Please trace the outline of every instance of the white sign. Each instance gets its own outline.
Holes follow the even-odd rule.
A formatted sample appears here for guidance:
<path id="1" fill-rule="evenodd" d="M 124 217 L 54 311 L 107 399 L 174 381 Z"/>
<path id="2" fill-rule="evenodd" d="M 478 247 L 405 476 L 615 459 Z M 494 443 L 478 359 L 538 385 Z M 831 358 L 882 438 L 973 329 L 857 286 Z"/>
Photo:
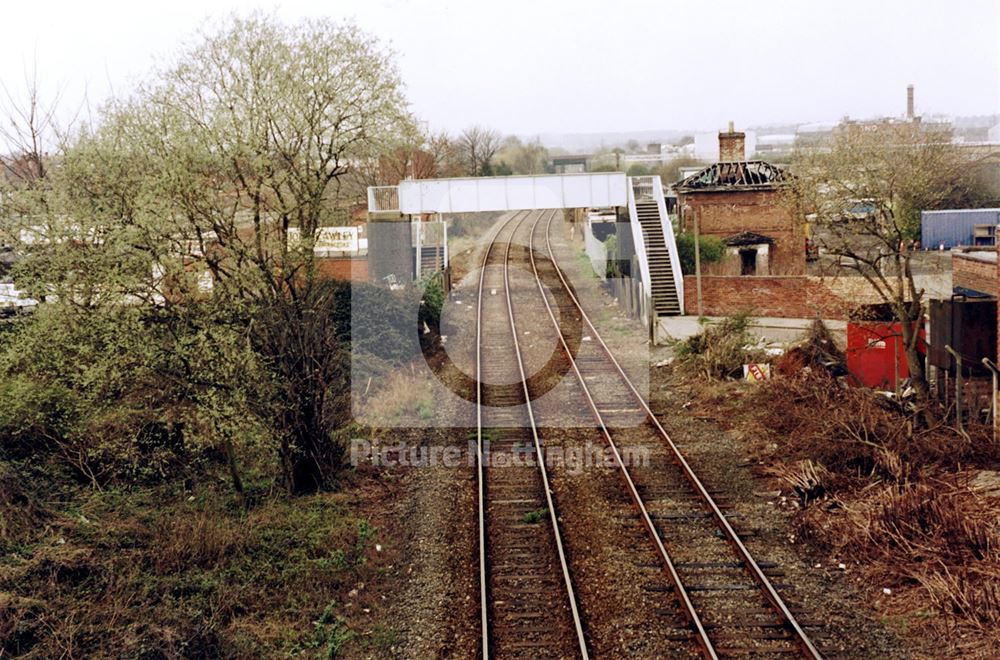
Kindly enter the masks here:
<path id="1" fill-rule="evenodd" d="M 356 253 L 363 249 L 367 249 L 367 239 L 359 239 L 359 228 L 355 226 L 344 226 L 342 227 L 325 227 L 317 229 L 313 248 L 317 255 L 325 256 L 332 252 L 339 252 Z M 301 241 L 299 228 L 288 228 L 288 244 L 290 248 L 298 246 Z"/>
<path id="2" fill-rule="evenodd" d="M 359 251 L 359 233 L 357 227 L 323 227 L 317 231 L 315 240 L 314 249 L 328 251 L 355 252 Z"/>

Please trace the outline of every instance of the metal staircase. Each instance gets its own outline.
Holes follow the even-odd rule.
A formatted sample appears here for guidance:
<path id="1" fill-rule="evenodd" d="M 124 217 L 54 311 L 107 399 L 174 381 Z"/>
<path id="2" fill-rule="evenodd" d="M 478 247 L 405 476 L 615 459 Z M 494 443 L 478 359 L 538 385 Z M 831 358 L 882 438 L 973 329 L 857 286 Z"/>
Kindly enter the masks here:
<path id="1" fill-rule="evenodd" d="M 678 255 L 672 226 L 667 215 L 659 177 L 630 177 L 629 202 L 630 217 L 644 284 L 650 296 L 651 312 L 657 317 L 683 314 L 683 280 L 680 272 Z"/>
<path id="2" fill-rule="evenodd" d="M 448 266 L 447 227 L 445 222 L 439 217 L 435 220 L 422 221 L 418 219 L 411 222 L 411 244 L 413 248 L 414 262 L 414 277 L 418 280 L 424 276 L 445 270 Z"/>
<path id="3" fill-rule="evenodd" d="M 444 248 L 440 246 L 422 246 L 420 252 L 420 272 L 423 274 L 433 273 L 444 269 L 445 265 L 444 260 Z"/>

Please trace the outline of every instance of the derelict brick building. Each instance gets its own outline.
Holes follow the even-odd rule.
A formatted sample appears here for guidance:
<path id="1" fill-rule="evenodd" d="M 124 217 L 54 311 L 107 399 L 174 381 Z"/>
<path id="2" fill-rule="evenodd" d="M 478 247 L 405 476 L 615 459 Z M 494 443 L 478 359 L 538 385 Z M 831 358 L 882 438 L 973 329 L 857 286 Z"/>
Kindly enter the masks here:
<path id="1" fill-rule="evenodd" d="M 803 275 L 806 271 L 804 226 L 783 203 L 781 190 L 787 180 L 787 174 L 781 168 L 761 160 L 745 161 L 743 133 L 734 131 L 731 124 L 729 131 L 719 133 L 720 161 L 682 180 L 675 186 L 682 222 L 682 231 L 719 238 L 727 248 L 722 262 L 702 265 L 702 274 L 727 276 L 782 275 Z"/>

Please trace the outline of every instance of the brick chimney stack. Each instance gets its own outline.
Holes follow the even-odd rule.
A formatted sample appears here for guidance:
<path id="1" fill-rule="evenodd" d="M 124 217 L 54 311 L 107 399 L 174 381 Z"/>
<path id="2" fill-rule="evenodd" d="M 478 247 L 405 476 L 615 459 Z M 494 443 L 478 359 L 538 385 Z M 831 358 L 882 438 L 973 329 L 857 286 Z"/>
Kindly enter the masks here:
<path id="1" fill-rule="evenodd" d="M 734 131 L 734 123 L 730 120 L 727 132 L 720 132 L 719 135 L 720 162 L 735 162 L 745 160 L 745 133 Z"/>
<path id="2" fill-rule="evenodd" d="M 907 86 L 907 112 L 906 116 L 908 120 L 913 121 L 915 117 L 914 100 L 914 86 L 911 84 Z"/>

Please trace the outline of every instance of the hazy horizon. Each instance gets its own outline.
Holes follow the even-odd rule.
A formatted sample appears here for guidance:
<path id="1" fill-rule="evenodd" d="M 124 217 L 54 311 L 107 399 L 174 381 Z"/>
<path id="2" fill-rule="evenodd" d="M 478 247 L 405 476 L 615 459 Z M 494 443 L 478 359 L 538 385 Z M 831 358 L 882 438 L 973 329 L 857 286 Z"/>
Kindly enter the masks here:
<path id="1" fill-rule="evenodd" d="M 534 2 L 480 3 L 337 0 L 319 8 L 306 1 L 237 3 L 229 0 L 179 0 L 153 7 L 114 2 L 78 4 L 59 2 L 7 8 L 7 24 L 19 26 L 8 35 L 0 72 L 4 85 L 15 94 L 23 85 L 24 70 L 34 64 L 45 93 L 61 87 L 66 105 L 78 105 L 86 94 L 92 108 L 112 94 L 127 94 L 133 82 L 167 61 L 206 24 L 231 12 L 271 11 L 288 23 L 313 15 L 352 21 L 394 50 L 413 112 L 432 129 L 455 132 L 476 123 L 521 136 L 717 130 L 731 120 L 739 127 L 833 121 L 844 117 L 901 116 L 905 109 L 905 85 L 915 84 L 917 114 L 963 116 L 1000 114 L 1000 13 L 995 0 L 947 4 L 929 1 L 869 4 L 858 1 L 813 3 L 717 3 L 710 7 L 664 3 Z"/>

